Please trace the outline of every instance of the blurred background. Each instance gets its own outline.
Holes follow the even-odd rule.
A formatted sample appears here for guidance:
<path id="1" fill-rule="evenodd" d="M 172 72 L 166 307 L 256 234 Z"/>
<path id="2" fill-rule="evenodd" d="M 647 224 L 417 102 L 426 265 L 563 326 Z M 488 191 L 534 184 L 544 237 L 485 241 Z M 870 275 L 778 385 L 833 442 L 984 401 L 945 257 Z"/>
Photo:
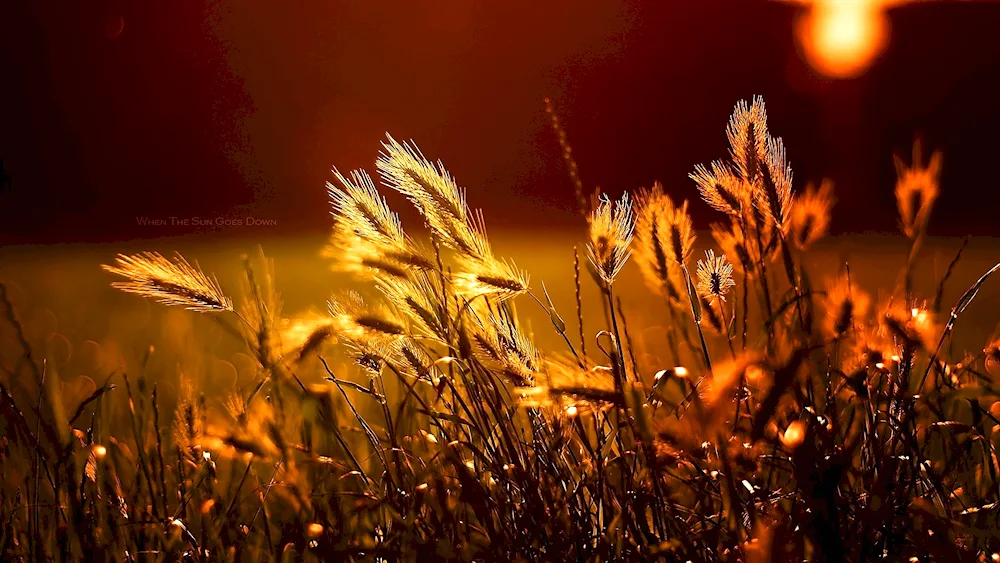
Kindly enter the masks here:
<path id="1" fill-rule="evenodd" d="M 866 5 L 885 18 L 858 28 L 847 15 L 827 26 L 832 42 L 866 42 L 884 47 L 866 71 L 848 79 L 828 77 L 795 35 L 810 13 L 810 4 L 767 1 L 632 2 L 608 1 L 271 2 L 262 0 L 97 0 L 89 2 L 4 2 L 0 8 L 0 158 L 10 187 L 0 186 L 0 243 L 19 244 L 126 241 L 210 232 L 219 237 L 326 234 L 330 222 L 325 187 L 331 167 L 373 169 L 384 133 L 415 140 L 428 157 L 441 158 L 467 191 L 471 207 L 483 207 L 492 233 L 521 228 L 581 229 L 572 189 L 542 99 L 550 97 L 572 143 L 584 184 L 616 194 L 660 180 L 675 198 L 698 198 L 688 174 L 694 165 L 726 155 L 725 123 L 736 101 L 760 94 L 767 100 L 771 132 L 785 139 L 797 186 L 831 177 L 838 199 L 833 232 L 896 232 L 893 153 L 909 156 L 915 135 L 944 152 L 943 189 L 931 225 L 932 235 L 1000 235 L 995 216 L 1000 193 L 988 169 L 1000 151 L 1000 40 L 1000 3 L 929 1 L 879 7 L 863 0 L 832 2 L 834 6 Z M 264 219 L 259 225 L 170 225 L 169 218 L 248 218 Z M 718 217 L 698 202 L 691 209 L 701 228 Z M 391 201 L 412 227 L 420 223 L 398 201 Z M 168 220 L 163 226 L 139 225 L 141 217 Z"/>

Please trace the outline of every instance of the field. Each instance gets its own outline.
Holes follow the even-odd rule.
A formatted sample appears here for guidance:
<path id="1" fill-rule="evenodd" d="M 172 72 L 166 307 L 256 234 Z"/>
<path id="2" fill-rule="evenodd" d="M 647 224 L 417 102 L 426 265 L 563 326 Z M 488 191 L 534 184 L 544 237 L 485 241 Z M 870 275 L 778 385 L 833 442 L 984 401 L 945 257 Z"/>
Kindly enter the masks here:
<path id="1" fill-rule="evenodd" d="M 999 560 L 1000 466 L 996 453 L 1000 415 L 997 263 L 1000 241 L 930 238 L 940 158 L 898 164 L 899 235 L 825 235 L 833 204 L 827 186 L 794 189 L 782 142 L 768 133 L 762 99 L 737 104 L 728 131 L 732 162 L 717 161 L 692 173 L 705 202 L 720 214 L 711 232 L 694 229 L 688 209 L 659 184 L 616 199 L 578 195 L 584 214 L 579 232 L 485 230 L 488 219 L 441 165 L 389 137 L 377 162 L 381 190 L 365 173 L 337 176 L 329 191 L 335 218 L 332 234 L 270 240 L 183 238 L 115 244 L 0 248 L 0 430 L 0 559 L 7 560 L 640 561 L 742 561 Z M 403 229 L 382 192 L 405 195 L 426 221 Z M 832 212 L 851 212 L 846 200 Z"/>
<path id="2" fill-rule="evenodd" d="M 350 275 L 330 269 L 331 261 L 321 255 L 329 236 L 321 234 L 280 239 L 216 239 L 209 236 L 181 237 L 119 243 L 0 247 L 0 279 L 9 284 L 10 297 L 34 345 L 43 346 L 45 339 L 57 333 L 76 346 L 89 339 L 116 350 L 128 362 L 122 365 L 134 372 L 150 344 L 160 349 L 153 359 L 157 380 L 170 387 L 176 386 L 176 350 L 166 345 L 163 338 L 171 332 L 193 331 L 213 358 L 232 363 L 232 354 L 245 353 L 243 343 L 224 336 L 216 323 L 187 312 L 165 308 L 154 302 L 118 292 L 109 285 L 113 278 L 98 267 L 112 262 L 117 254 L 151 250 L 168 256 L 177 251 L 218 276 L 224 286 L 237 287 L 243 274 L 242 255 L 255 256 L 261 249 L 275 263 L 277 287 L 287 315 L 325 311 L 328 298 L 344 289 L 362 290 L 365 286 Z M 573 324 L 570 313 L 574 310 L 573 247 L 585 254 L 586 232 L 582 224 L 579 233 L 551 232 L 542 235 L 504 232 L 494 235 L 498 254 L 511 257 L 537 282 L 544 282 L 557 308 Z M 840 264 L 848 262 L 858 284 L 874 293 L 890 279 L 894 284 L 906 261 L 909 243 L 902 235 L 844 235 L 823 240 L 810 254 L 809 271 L 819 280 L 834 276 Z M 651 300 L 637 267 L 625 267 L 618 284 L 627 316 L 634 321 L 654 357 L 667 315 L 663 300 Z M 1000 258 L 1000 239 L 972 238 L 956 267 L 942 297 L 945 310 L 955 303 L 968 286 Z M 1000 295 L 1000 288 L 987 284 L 977 298 L 982 302 L 968 311 L 956 332 L 954 346 L 961 352 L 975 353 L 984 347 L 1000 321 L 993 312 Z M 919 264 L 918 292 L 933 297 L 940 279 L 963 242 L 955 239 L 931 239 Z M 550 328 L 545 311 L 524 302 L 521 313 L 541 348 L 558 345 L 562 339 Z M 588 331 L 595 334 L 600 328 L 601 294 L 595 287 L 584 287 L 584 308 L 594 313 Z M 710 232 L 698 233 L 696 257 L 711 245 Z M 9 327 L 4 325 L 5 354 L 17 354 Z M 231 380 L 218 389 L 229 389 Z"/>

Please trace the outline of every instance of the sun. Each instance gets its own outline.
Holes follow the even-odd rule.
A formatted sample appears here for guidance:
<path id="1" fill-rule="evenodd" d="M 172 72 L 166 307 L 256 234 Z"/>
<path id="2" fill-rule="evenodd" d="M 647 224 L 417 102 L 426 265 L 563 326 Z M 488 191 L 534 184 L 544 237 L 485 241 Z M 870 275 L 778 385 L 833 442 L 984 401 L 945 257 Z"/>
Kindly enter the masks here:
<path id="1" fill-rule="evenodd" d="M 889 23 L 884 10 L 889 6 L 903 3 L 898 0 L 812 0 L 795 3 L 807 4 L 807 9 L 796 21 L 796 35 L 805 59 L 817 72 L 832 78 L 852 78 L 863 74 L 887 45 L 889 36 Z"/>

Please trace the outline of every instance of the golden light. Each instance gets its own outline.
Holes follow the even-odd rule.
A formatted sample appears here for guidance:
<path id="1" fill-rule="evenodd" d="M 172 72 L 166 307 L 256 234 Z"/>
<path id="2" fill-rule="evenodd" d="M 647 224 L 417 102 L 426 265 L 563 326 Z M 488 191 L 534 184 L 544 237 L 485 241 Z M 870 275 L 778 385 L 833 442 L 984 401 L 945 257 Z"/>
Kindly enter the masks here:
<path id="1" fill-rule="evenodd" d="M 306 531 L 307 537 L 312 538 L 316 538 L 322 535 L 324 531 L 324 527 L 319 523 L 313 522 L 308 525 Z"/>
<path id="2" fill-rule="evenodd" d="M 796 420 L 789 424 L 781 438 L 782 443 L 789 449 L 794 449 L 801 445 L 805 438 L 806 426 L 804 422 L 800 420 Z"/>
<path id="3" fill-rule="evenodd" d="M 95 445 L 93 448 L 93 452 L 95 456 L 99 459 L 104 457 L 107 453 L 107 448 L 102 445 Z"/>
<path id="4" fill-rule="evenodd" d="M 889 23 L 884 11 L 888 5 L 902 3 L 898 0 L 811 0 L 807 12 L 796 21 L 796 34 L 806 60 L 817 72 L 833 78 L 853 78 L 863 73 L 887 45 L 889 34 Z"/>
<path id="5" fill-rule="evenodd" d="M 745 372 L 745 377 L 748 382 L 755 383 L 763 380 L 766 374 L 763 368 L 757 365 L 753 364 L 753 365 L 748 366 Z"/>
<path id="6" fill-rule="evenodd" d="M 990 414 L 999 419 L 1000 419 L 1000 401 L 995 401 L 990 405 L 989 410 Z"/>

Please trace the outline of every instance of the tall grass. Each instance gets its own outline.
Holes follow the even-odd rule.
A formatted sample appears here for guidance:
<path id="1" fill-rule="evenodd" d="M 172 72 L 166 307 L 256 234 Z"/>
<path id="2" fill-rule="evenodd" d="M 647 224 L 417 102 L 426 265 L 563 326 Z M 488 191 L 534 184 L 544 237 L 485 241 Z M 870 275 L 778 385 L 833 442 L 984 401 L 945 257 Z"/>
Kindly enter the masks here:
<path id="1" fill-rule="evenodd" d="M 827 228 L 833 202 L 831 184 L 796 195 L 783 142 L 768 131 L 764 102 L 738 103 L 726 131 L 732 149 L 728 158 L 695 167 L 691 177 L 722 221 L 710 228 L 717 247 L 696 261 L 688 201 L 678 205 L 661 186 L 587 204 L 565 135 L 554 119 L 589 230 L 586 262 L 577 251 L 565 274 L 575 279 L 576 311 L 557 311 L 544 287 L 492 249 L 482 213 L 467 206 L 465 193 L 441 163 L 427 160 L 414 145 L 387 138 L 376 165 L 382 185 L 407 197 L 424 218 L 430 244 L 408 234 L 367 172 L 338 173 L 328 189 L 336 222 L 328 253 L 339 267 L 371 282 L 367 293 L 334 292 L 324 314 L 284 318 L 270 262 L 247 260 L 240 300 L 180 256 L 173 262 L 155 253 L 121 257 L 105 270 L 120 277 L 116 287 L 211 316 L 255 358 L 256 379 L 224 399 L 205 396 L 194 381 L 182 380 L 178 408 L 169 413 L 146 374 L 117 372 L 81 402 L 63 405 L 52 366 L 32 350 L 1 284 L 0 303 L 24 355 L 4 360 L 0 402 L 6 424 L 0 455 L 0 560 L 21 560 L 638 561 L 738 561 L 999 560 L 998 388 L 986 371 L 1000 360 L 995 342 L 974 356 L 949 357 L 951 332 L 997 265 L 977 280 L 947 314 L 939 316 L 941 289 L 931 306 L 911 288 L 937 187 L 940 158 L 898 165 L 901 225 L 913 248 L 899 287 L 883 287 L 875 298 L 853 283 L 847 263 L 834 280 L 812 280 L 804 259 Z M 642 354 L 634 338 L 647 319 L 625 314 L 614 284 L 630 260 L 638 264 L 652 299 L 666 303 L 666 338 Z M 539 350 L 517 307 L 540 307 L 563 345 Z M 601 311 L 584 310 L 580 286 L 591 281 L 601 290 Z M 108 397 L 127 397 L 126 425 L 114 424 Z M 10 382 L 29 378 L 37 394 L 11 393 Z M 327 357 L 340 349 L 354 369 L 334 369 Z"/>

